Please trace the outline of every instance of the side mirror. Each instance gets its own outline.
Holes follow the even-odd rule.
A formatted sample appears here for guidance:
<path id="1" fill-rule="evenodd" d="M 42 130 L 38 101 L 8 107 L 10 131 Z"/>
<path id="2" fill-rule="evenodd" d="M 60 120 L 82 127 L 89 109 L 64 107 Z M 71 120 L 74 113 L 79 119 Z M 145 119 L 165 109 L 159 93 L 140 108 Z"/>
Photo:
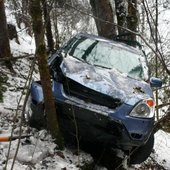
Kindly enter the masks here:
<path id="1" fill-rule="evenodd" d="M 162 87 L 162 83 L 161 79 L 155 77 L 151 77 L 150 79 L 150 83 L 151 87 Z"/>

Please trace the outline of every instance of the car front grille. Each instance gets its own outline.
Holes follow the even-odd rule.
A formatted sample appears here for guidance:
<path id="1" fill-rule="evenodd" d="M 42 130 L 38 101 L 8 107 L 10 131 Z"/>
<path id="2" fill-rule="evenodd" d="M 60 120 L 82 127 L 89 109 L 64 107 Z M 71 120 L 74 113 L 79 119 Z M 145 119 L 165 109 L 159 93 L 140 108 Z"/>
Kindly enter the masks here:
<path id="1" fill-rule="evenodd" d="M 63 81 L 63 84 L 64 90 L 67 95 L 76 97 L 87 102 L 104 106 L 111 108 L 115 108 L 121 105 L 122 104 L 120 100 L 121 99 L 116 99 L 111 97 L 111 96 L 106 95 L 96 91 L 84 86 L 81 84 L 71 79 L 67 78 Z"/>

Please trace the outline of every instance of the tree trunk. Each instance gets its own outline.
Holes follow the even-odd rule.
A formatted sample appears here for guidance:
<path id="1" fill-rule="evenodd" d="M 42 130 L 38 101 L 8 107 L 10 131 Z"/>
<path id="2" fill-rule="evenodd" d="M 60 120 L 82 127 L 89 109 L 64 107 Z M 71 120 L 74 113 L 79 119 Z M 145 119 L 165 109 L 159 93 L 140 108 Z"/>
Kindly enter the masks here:
<path id="1" fill-rule="evenodd" d="M 127 24 L 127 28 L 135 32 L 137 31 L 138 22 L 137 11 L 137 1 L 135 0 L 129 0 L 128 3 L 128 9 Z M 136 36 L 135 34 L 130 34 L 132 35 L 128 38 L 132 41 L 136 41 Z"/>
<path id="2" fill-rule="evenodd" d="M 29 10 L 28 8 L 29 4 L 29 0 L 22 0 L 22 14 L 28 15 L 27 14 L 29 13 L 28 9 Z"/>
<path id="3" fill-rule="evenodd" d="M 42 0 L 31 0 L 30 7 L 30 11 L 32 19 L 34 35 L 35 36 L 36 50 L 36 54 L 38 61 L 39 70 L 40 74 L 41 82 L 43 90 L 44 98 L 45 110 L 47 115 L 47 119 L 48 127 L 53 137 L 54 138 L 55 138 L 57 145 L 58 143 L 59 148 L 63 148 L 63 139 L 60 132 L 59 127 L 56 111 L 54 99 L 53 98 L 51 84 L 49 71 L 47 61 L 47 56 L 45 47 L 44 36 L 44 32 L 42 20 L 42 13 L 40 5 L 40 1 Z"/>
<path id="4" fill-rule="evenodd" d="M 123 0 L 115 0 L 115 5 L 117 18 L 117 22 L 119 26 L 126 28 L 135 32 L 137 31 L 138 22 L 137 11 L 137 1 L 135 0 L 127 0 L 129 1 Z M 136 35 L 128 32 L 121 28 L 118 28 L 119 35 L 121 35 L 121 39 L 133 41 L 136 41 Z M 135 43 L 131 43 L 132 46 Z"/>
<path id="5" fill-rule="evenodd" d="M 116 15 L 117 17 L 117 23 L 119 26 L 127 28 L 127 22 L 126 18 L 127 14 L 128 10 L 127 12 L 127 7 L 128 5 L 126 0 L 115 0 Z M 119 27 L 118 28 L 118 34 L 121 35 L 126 33 L 127 32 L 123 29 Z"/>
<path id="6" fill-rule="evenodd" d="M 48 9 L 48 5 L 46 0 L 42 0 L 43 4 L 44 19 L 45 23 L 46 35 L 48 47 L 48 51 L 51 52 L 53 52 L 54 48 L 54 44 L 52 32 L 51 27 L 51 23 L 50 14 Z"/>
<path id="7" fill-rule="evenodd" d="M 54 29 L 55 41 L 55 49 L 58 50 L 60 46 L 59 43 L 60 45 L 60 40 L 58 28 L 58 15 L 59 15 L 57 10 L 56 10 L 58 7 L 58 3 L 62 0 L 57 0 L 56 2 L 55 0 L 54 7 L 55 10 L 52 11 L 52 17 Z M 62 2 L 64 2 L 63 0 Z"/>
<path id="8" fill-rule="evenodd" d="M 95 19 L 97 30 L 99 35 L 110 39 L 114 39 L 112 38 L 116 35 L 116 31 L 115 26 L 112 25 L 114 24 L 109 24 L 112 23 L 114 23 L 113 9 L 112 8 L 109 0 L 90 0 L 90 2 L 92 9 L 93 15 L 98 18 L 95 18 Z M 111 22 L 109 23 L 104 22 L 104 21 Z M 99 19 L 105 20 L 103 21 L 102 21 Z"/>
<path id="9" fill-rule="evenodd" d="M 155 3 L 156 9 L 155 24 L 155 47 L 156 45 L 155 49 L 156 48 L 155 50 L 158 54 L 158 14 L 159 16 L 158 11 L 158 0 L 156 0 Z M 158 57 L 156 54 L 155 59 L 155 76 L 158 77 L 158 67 L 159 69 L 158 64 Z M 158 93 L 158 89 L 156 89 L 155 94 L 156 106 L 158 106 L 159 98 L 157 97 L 159 97 Z M 159 111 L 156 107 L 156 117 L 158 121 L 159 119 Z"/>
<path id="10" fill-rule="evenodd" d="M 12 69 L 12 65 L 10 59 L 12 57 L 10 49 L 8 34 L 7 24 L 5 12 L 4 0 L 0 0 L 0 58 L 7 58 L 8 60 L 6 62 L 7 67 L 10 69 Z"/>

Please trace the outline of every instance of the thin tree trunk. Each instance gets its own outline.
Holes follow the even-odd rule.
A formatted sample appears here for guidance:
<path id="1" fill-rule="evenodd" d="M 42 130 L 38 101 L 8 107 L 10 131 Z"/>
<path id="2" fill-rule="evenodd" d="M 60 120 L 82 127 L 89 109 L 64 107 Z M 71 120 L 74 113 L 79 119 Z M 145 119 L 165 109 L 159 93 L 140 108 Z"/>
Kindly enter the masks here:
<path id="1" fill-rule="evenodd" d="M 55 48 L 57 51 L 60 47 L 59 43 L 60 44 L 59 34 L 58 27 L 58 23 L 57 25 L 58 21 L 58 17 L 57 14 L 55 20 L 57 21 L 54 22 L 55 36 L 55 42 L 56 40 L 55 44 Z"/>
<path id="2" fill-rule="evenodd" d="M 48 47 L 48 51 L 51 52 L 53 52 L 54 48 L 54 44 L 52 32 L 51 27 L 51 21 L 49 12 L 48 7 L 47 1 L 46 0 L 42 0 L 43 4 L 44 19 L 45 23 L 46 35 Z"/>
<path id="3" fill-rule="evenodd" d="M 55 40 L 55 49 L 58 50 L 60 46 L 60 40 L 58 26 L 58 14 L 59 16 L 57 9 L 58 7 L 58 3 L 60 7 L 61 4 L 59 3 L 65 3 L 65 0 L 64 1 L 62 0 L 56 0 L 54 4 L 54 10 L 52 12 L 52 18 L 53 22 L 54 32 L 55 38 L 54 36 Z M 62 5 L 61 9 L 63 7 Z"/>
<path id="4" fill-rule="evenodd" d="M 49 71 L 47 61 L 47 56 L 45 47 L 44 36 L 44 32 L 42 20 L 42 13 L 40 5 L 40 1 L 42 0 L 31 0 L 30 7 L 30 12 L 32 17 L 33 29 L 35 38 L 36 48 L 36 54 L 38 59 L 38 63 L 41 81 L 42 86 L 43 90 L 44 98 L 45 110 L 47 115 L 47 119 L 48 127 L 53 137 L 54 138 L 55 138 L 57 145 L 58 143 L 59 148 L 63 148 L 63 139 L 60 132 L 59 127 L 56 111 L 54 99 L 53 98 L 51 84 Z"/>
<path id="5" fill-rule="evenodd" d="M 119 26 L 127 28 L 127 21 L 126 16 L 127 18 L 127 11 L 128 13 L 127 8 L 128 5 L 126 4 L 129 3 L 125 0 L 115 0 L 116 15 L 117 17 L 117 23 Z M 118 31 L 119 35 L 125 34 L 126 32 L 125 30 L 119 27 L 118 26 Z"/>
<path id="6" fill-rule="evenodd" d="M 141 31 L 142 35 L 144 35 L 145 27 L 145 10 L 142 4 L 141 7 L 142 12 L 140 13 L 142 13 L 141 26 Z"/>
<path id="7" fill-rule="evenodd" d="M 12 67 L 12 65 L 10 59 L 12 56 L 11 54 L 9 41 L 8 34 L 7 24 L 5 12 L 4 0 L 0 0 L 0 58 L 9 58 L 9 61 L 6 61 L 6 64 L 9 69 L 13 70 Z"/>
<path id="8" fill-rule="evenodd" d="M 115 5 L 117 18 L 117 22 L 119 26 L 126 28 L 134 32 L 138 31 L 137 30 L 138 23 L 137 10 L 137 1 L 135 0 L 115 0 Z M 118 30 L 120 36 L 121 34 L 121 39 L 133 41 L 136 41 L 136 34 L 130 33 L 126 31 L 126 30 L 119 27 Z M 135 43 L 131 43 L 132 46 Z"/>
<path id="9" fill-rule="evenodd" d="M 18 28 L 22 29 L 21 28 L 22 18 L 22 15 L 20 11 L 17 10 L 22 8 L 21 7 L 19 3 L 18 4 L 17 0 L 12 0 L 13 6 L 15 11 L 14 15 L 15 13 L 15 17 Z"/>
<path id="10" fill-rule="evenodd" d="M 99 18 L 100 19 L 104 19 L 102 20 L 108 21 L 112 23 L 114 22 L 113 10 L 109 0 L 90 0 L 91 8 L 92 6 L 92 11 L 94 16 Z M 110 39 L 114 39 L 113 38 L 116 34 L 116 30 L 114 25 L 113 27 L 113 24 L 106 23 L 102 21 L 97 19 L 96 17 L 95 19 L 97 30 L 99 35 Z"/>
<path id="11" fill-rule="evenodd" d="M 27 15 L 28 13 L 29 0 L 22 0 L 22 14 L 23 14 Z"/>
<path id="12" fill-rule="evenodd" d="M 156 12 L 155 25 L 155 44 L 156 48 L 155 46 L 156 49 L 155 50 L 158 54 L 158 0 L 155 1 L 156 8 Z M 155 71 L 156 75 L 154 76 L 158 77 L 158 57 L 156 54 L 155 59 L 155 64 L 156 66 Z M 158 89 L 156 89 L 155 94 L 156 102 L 156 106 L 158 106 Z M 159 119 L 159 111 L 160 110 L 156 109 L 156 117 L 158 121 Z"/>
<path id="13" fill-rule="evenodd" d="M 138 22 L 137 11 L 137 0 L 128 0 L 128 9 L 127 24 L 127 28 L 135 32 L 137 31 Z M 136 41 L 136 36 L 135 34 L 131 34 L 132 35 L 128 38 L 131 39 L 129 40 Z"/>

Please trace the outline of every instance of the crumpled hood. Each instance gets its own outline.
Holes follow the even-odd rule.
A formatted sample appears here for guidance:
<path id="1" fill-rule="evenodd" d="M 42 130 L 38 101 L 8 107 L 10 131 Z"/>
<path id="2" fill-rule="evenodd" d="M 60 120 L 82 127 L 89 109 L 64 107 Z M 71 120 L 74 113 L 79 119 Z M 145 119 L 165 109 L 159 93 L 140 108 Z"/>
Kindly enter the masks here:
<path id="1" fill-rule="evenodd" d="M 126 76 L 127 75 L 122 74 L 116 70 L 112 69 L 108 69 L 90 65 L 86 63 L 80 61 L 70 56 L 66 58 L 65 57 L 60 67 L 64 75 L 85 86 L 94 90 L 110 96 L 114 98 L 120 99 L 123 102 L 128 104 L 133 105 L 140 100 L 148 98 L 153 97 L 152 91 L 150 87 L 146 82 L 137 80 L 134 79 Z"/>

